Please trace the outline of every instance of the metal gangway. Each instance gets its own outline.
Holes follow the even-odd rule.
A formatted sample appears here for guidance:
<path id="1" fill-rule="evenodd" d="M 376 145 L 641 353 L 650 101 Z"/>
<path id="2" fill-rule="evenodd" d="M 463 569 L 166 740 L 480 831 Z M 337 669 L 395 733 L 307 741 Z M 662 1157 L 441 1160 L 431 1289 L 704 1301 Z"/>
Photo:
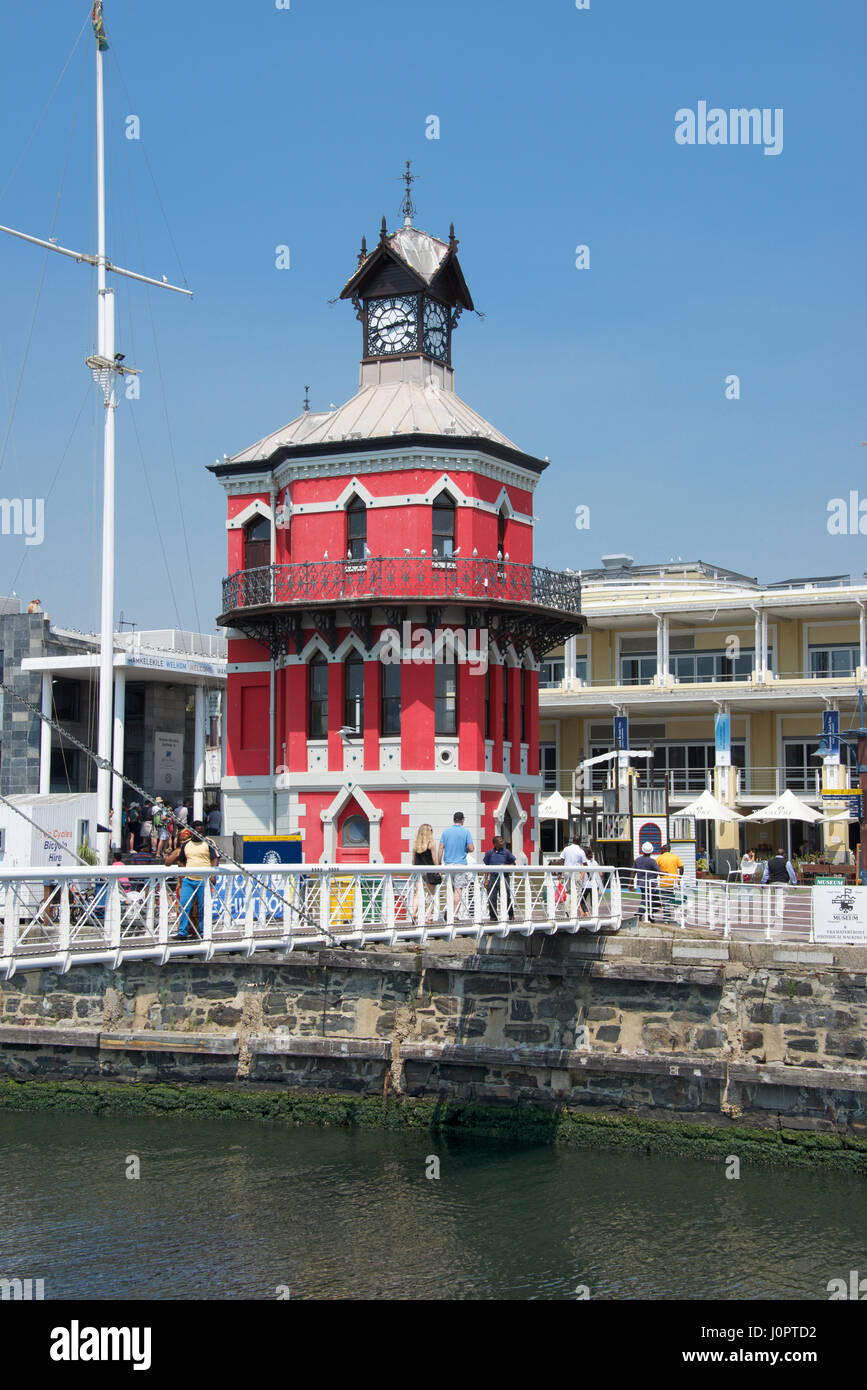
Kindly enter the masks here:
<path id="1" fill-rule="evenodd" d="M 176 957 L 210 960 L 218 953 L 250 956 L 261 950 L 280 952 L 338 946 L 419 944 L 543 934 L 616 932 L 623 920 L 620 878 L 615 869 L 570 870 L 555 866 L 442 866 L 417 870 L 399 865 L 302 865 L 263 870 L 226 866 L 182 872 L 174 868 L 134 865 L 105 868 L 0 869 L 0 978 L 9 978 L 18 970 L 50 969 L 62 973 L 77 965 L 103 963 L 114 969 L 126 961 L 152 960 L 161 965 Z M 194 937 L 177 940 L 181 911 L 177 888 L 180 878 L 204 880 L 201 917 Z M 425 882 L 428 875 L 439 876 L 439 884 Z"/>

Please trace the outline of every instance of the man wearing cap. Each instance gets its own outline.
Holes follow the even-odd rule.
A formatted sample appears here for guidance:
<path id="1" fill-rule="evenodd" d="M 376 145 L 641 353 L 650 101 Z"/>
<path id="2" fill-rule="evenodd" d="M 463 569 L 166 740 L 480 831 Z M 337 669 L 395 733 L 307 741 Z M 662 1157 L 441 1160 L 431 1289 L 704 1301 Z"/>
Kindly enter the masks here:
<path id="1" fill-rule="evenodd" d="M 642 896 L 642 908 L 645 920 L 653 922 L 657 897 L 657 884 L 659 876 L 659 868 L 656 859 L 652 857 L 653 847 L 651 841 L 644 841 L 641 846 L 641 853 L 634 861 L 634 887 Z"/>
<path id="2" fill-rule="evenodd" d="M 204 920 L 204 876 L 182 878 L 180 882 L 178 932 L 170 939 L 177 940 L 187 940 L 194 936 L 201 936 Z M 177 863 L 184 867 L 202 869 L 213 867 L 218 863 L 217 855 L 203 837 L 203 823 L 197 820 L 191 830 L 187 827 L 180 832 L 180 847 L 164 856 L 166 865 Z M 190 912 L 194 899 L 197 907 L 199 931 L 191 930 Z"/>

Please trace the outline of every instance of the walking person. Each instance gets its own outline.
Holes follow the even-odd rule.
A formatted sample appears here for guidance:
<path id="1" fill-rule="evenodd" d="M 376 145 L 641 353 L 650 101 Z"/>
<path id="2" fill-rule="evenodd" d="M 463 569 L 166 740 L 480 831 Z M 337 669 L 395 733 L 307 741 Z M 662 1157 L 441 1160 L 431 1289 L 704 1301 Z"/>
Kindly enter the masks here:
<path id="1" fill-rule="evenodd" d="M 465 868 L 461 870 L 459 866 L 466 866 L 468 853 L 474 852 L 474 844 L 472 838 L 464 825 L 464 812 L 458 811 L 453 814 L 453 824 L 442 832 L 437 853 L 437 863 L 445 867 L 458 866 L 452 873 L 453 899 L 453 907 L 455 919 L 460 916 L 464 892 L 472 881 L 472 876 Z"/>
<path id="2" fill-rule="evenodd" d="M 661 892 L 663 921 L 674 921 L 674 905 L 675 891 L 684 871 L 683 861 L 672 851 L 670 843 L 666 842 L 656 858 L 660 876 L 659 880 Z"/>
<path id="3" fill-rule="evenodd" d="M 571 843 L 566 845 L 562 853 L 562 861 L 564 868 L 568 870 L 571 878 L 576 870 L 585 870 L 587 863 L 587 855 L 580 843 L 579 831 L 574 831 Z M 582 872 L 579 882 L 579 916 L 588 916 L 585 902 L 587 879 L 586 872 Z M 566 891 L 566 901 L 568 901 L 568 884 L 564 881 L 563 886 Z"/>
<path id="4" fill-rule="evenodd" d="M 181 830 L 188 827 L 189 821 L 187 805 L 180 798 L 173 811 L 175 834 L 171 849 L 180 848 L 180 834 Z"/>
<path id="5" fill-rule="evenodd" d="M 143 808 L 140 830 L 140 838 L 139 849 L 153 855 L 155 848 L 152 817 L 153 809 L 151 803 L 147 803 Z"/>
<path id="6" fill-rule="evenodd" d="M 181 879 L 179 897 L 180 912 L 178 922 L 178 931 L 172 936 L 171 940 L 186 940 L 203 935 L 204 911 L 204 877 L 185 877 Z M 204 827 L 202 822 L 195 822 L 192 828 L 181 830 L 181 844 L 179 848 L 168 853 L 165 858 L 166 865 L 177 863 L 182 867 L 204 869 L 216 866 L 218 859 L 216 853 L 204 839 Z M 197 912 L 198 930 L 191 929 L 191 908 L 195 901 Z"/>
<path id="7" fill-rule="evenodd" d="M 413 923 L 418 923 L 422 913 L 422 900 L 426 897 L 425 920 L 430 920 L 432 916 L 430 909 L 436 905 L 436 890 L 442 881 L 442 875 L 436 872 L 420 873 L 411 893 L 410 914 Z M 426 823 L 420 825 L 414 843 L 412 860 L 413 866 L 436 866 L 436 858 L 432 826 Z"/>
<path id="8" fill-rule="evenodd" d="M 592 908 L 592 891 L 591 884 L 595 880 L 599 885 L 600 881 L 599 877 L 601 866 L 591 845 L 585 848 L 586 860 L 585 884 L 579 905 L 579 913 L 583 916 L 589 916 L 593 914 L 587 909 L 587 902 L 589 897 Z"/>
<path id="9" fill-rule="evenodd" d="M 126 836 L 123 843 L 128 853 L 132 853 L 137 849 L 141 828 L 141 809 L 138 803 L 134 802 L 128 807 L 126 827 Z"/>
<path id="10" fill-rule="evenodd" d="M 653 846 L 651 841 L 644 841 L 641 845 L 641 854 L 634 860 L 633 869 L 635 890 L 641 894 L 643 914 L 645 920 L 652 923 L 655 919 L 658 896 L 659 864 L 653 856 Z"/>
<path id="11" fill-rule="evenodd" d="M 739 914 L 742 918 L 744 914 L 744 906 L 748 909 L 754 906 L 756 900 L 752 897 L 748 886 L 754 882 L 754 877 L 758 864 L 754 850 L 748 849 L 740 859 L 738 871 L 740 878 L 741 886 L 738 891 L 737 896 L 739 907 Z M 747 916 L 752 915 L 748 911 Z"/>
<path id="12" fill-rule="evenodd" d="M 488 914 L 490 921 L 498 920 L 505 896 L 505 904 L 510 922 L 514 919 L 512 882 L 510 874 L 494 873 L 487 876 Z M 497 865 L 513 865 L 517 863 L 514 854 L 506 848 L 502 835 L 497 834 L 493 837 L 492 846 L 484 855 L 484 863 L 489 867 Z"/>
<path id="13" fill-rule="evenodd" d="M 774 889 L 774 916 L 778 921 L 784 918 L 785 910 L 786 884 L 797 885 L 797 877 L 792 864 L 787 858 L 783 848 L 778 848 L 775 856 L 766 862 L 762 878 L 762 886 L 769 885 Z"/>
<path id="14" fill-rule="evenodd" d="M 166 853 L 170 850 L 173 826 L 171 812 L 164 802 L 162 797 L 157 797 L 154 808 L 153 825 L 157 841 L 155 852 L 160 857 L 164 858 Z"/>

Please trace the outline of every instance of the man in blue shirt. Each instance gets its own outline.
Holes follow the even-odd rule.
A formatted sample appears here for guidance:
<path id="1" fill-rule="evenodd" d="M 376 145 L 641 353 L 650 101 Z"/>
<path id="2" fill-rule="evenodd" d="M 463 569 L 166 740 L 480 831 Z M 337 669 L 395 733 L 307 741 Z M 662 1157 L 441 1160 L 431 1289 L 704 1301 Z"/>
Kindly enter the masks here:
<path id="1" fill-rule="evenodd" d="M 489 920 L 493 921 L 498 919 L 504 891 L 509 920 L 514 920 L 511 875 L 489 874 L 487 879 Z M 493 847 L 484 854 L 484 863 L 489 866 L 500 865 L 514 865 L 516 861 L 514 854 L 506 848 L 502 835 L 494 835 L 493 840 Z"/>
<path id="2" fill-rule="evenodd" d="M 467 864 L 467 854 L 474 851 L 474 845 L 471 836 L 464 826 L 464 814 L 458 810 L 453 817 L 453 824 L 442 832 L 438 848 L 438 863 L 442 866 Z M 466 871 L 453 873 L 452 877 L 454 900 L 454 916 L 458 916 L 465 888 L 471 883 L 472 875 Z"/>

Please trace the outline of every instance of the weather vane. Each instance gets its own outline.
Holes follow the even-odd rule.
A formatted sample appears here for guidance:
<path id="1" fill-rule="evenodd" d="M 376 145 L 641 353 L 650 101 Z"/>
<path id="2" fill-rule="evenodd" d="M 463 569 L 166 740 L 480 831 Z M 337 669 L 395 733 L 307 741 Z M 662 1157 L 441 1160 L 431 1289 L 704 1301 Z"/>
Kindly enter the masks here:
<path id="1" fill-rule="evenodd" d="M 404 225 L 410 225 L 417 210 L 412 199 L 411 185 L 419 176 L 411 173 L 411 161 L 407 159 L 405 172 L 399 178 L 404 181 L 406 186 L 400 209 L 404 217 Z"/>
<path id="2" fill-rule="evenodd" d="M 309 385 L 305 385 L 304 411 L 308 413 L 310 409 L 309 390 Z"/>

